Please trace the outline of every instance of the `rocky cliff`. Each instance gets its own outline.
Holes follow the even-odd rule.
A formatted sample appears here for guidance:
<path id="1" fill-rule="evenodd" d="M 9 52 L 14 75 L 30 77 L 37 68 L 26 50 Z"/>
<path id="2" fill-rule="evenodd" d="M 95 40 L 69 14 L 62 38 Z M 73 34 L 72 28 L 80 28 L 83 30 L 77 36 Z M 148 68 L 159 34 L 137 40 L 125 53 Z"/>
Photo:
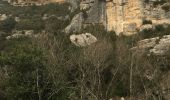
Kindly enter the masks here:
<path id="1" fill-rule="evenodd" d="M 84 22 L 87 23 L 92 23 L 94 22 L 103 23 L 108 31 L 115 31 L 117 35 L 120 35 L 121 33 L 125 35 L 130 35 L 135 34 L 142 25 L 144 20 L 149 20 L 151 21 L 153 25 L 159 24 L 163 24 L 165 23 L 170 24 L 170 14 L 169 7 L 170 9 L 170 4 L 164 0 L 85 0 L 85 4 L 80 8 L 87 8 L 87 7 L 91 8 L 88 13 L 89 17 L 88 19 L 92 17 L 95 20 Z M 94 4 L 92 6 L 91 2 L 93 1 Z M 99 16 L 96 18 L 92 16 L 96 16 L 94 15 Z M 88 3 L 90 6 L 87 6 Z"/>
<path id="2" fill-rule="evenodd" d="M 104 25 L 107 31 L 115 31 L 117 35 L 123 34 L 124 35 L 128 35 L 136 34 L 140 29 L 146 20 L 152 22 L 148 24 L 150 24 L 153 26 L 159 24 L 170 24 L 170 3 L 166 0 L 79 0 L 31 0 L 8 0 L 14 4 L 30 3 L 43 4 L 54 2 L 63 3 L 63 2 L 67 2 L 72 3 L 73 7 L 78 8 L 78 6 L 80 6 L 80 10 L 85 14 L 82 15 L 86 15 L 83 20 L 85 20 L 81 23 L 81 27 L 85 25 L 85 26 L 91 24 L 100 24 Z M 75 19 L 78 20 L 80 19 Z"/>
<path id="3" fill-rule="evenodd" d="M 107 23 L 106 27 L 108 31 L 112 30 L 116 31 L 117 35 L 118 35 L 123 32 L 126 32 L 126 35 L 130 34 L 134 34 L 136 30 L 134 29 L 137 27 L 141 25 L 142 9 L 141 11 L 142 7 L 142 1 L 140 0 L 112 0 L 114 1 L 108 0 L 106 3 L 106 15 L 108 16 L 106 16 L 108 20 L 107 19 Z"/>

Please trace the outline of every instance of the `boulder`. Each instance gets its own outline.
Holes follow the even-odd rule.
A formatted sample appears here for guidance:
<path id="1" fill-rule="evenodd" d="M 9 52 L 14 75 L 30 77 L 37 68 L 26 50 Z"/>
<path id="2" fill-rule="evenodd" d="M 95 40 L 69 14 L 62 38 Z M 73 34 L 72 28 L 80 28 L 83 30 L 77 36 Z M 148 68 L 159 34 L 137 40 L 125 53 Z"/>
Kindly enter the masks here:
<path id="1" fill-rule="evenodd" d="M 0 21 L 6 20 L 8 17 L 6 14 L 0 14 Z"/>
<path id="2" fill-rule="evenodd" d="M 25 36 L 31 36 L 35 33 L 34 32 L 33 30 L 24 30 L 25 34 L 24 32 Z"/>
<path id="3" fill-rule="evenodd" d="M 15 17 L 15 21 L 18 22 L 22 21 L 21 20 L 19 17 Z"/>
<path id="4" fill-rule="evenodd" d="M 90 45 L 96 42 L 97 42 L 97 38 L 91 34 L 89 33 L 84 33 L 86 34 L 72 35 L 71 34 L 70 39 L 73 44 L 79 47 L 82 47 Z"/>

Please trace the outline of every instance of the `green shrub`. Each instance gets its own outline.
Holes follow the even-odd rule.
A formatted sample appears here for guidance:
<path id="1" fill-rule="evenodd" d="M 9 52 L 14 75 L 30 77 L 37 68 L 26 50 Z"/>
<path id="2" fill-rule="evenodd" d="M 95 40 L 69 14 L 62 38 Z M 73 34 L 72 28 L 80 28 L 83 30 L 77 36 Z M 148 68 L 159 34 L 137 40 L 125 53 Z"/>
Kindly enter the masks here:
<path id="1" fill-rule="evenodd" d="M 148 3 L 149 3 L 150 0 L 146 0 L 143 2 Z"/>
<path id="2" fill-rule="evenodd" d="M 154 1 L 153 5 L 155 6 L 160 5 L 161 5 L 167 2 L 166 0 L 158 0 Z"/>
<path id="3" fill-rule="evenodd" d="M 13 18 L 9 18 L 5 20 L 0 22 L 0 31 L 9 32 L 11 32 L 15 27 L 16 23 L 14 19 Z"/>
<path id="4" fill-rule="evenodd" d="M 170 4 L 169 3 L 164 5 L 163 4 L 162 9 L 166 11 L 164 12 L 168 12 L 170 9 Z"/>
<path id="5" fill-rule="evenodd" d="M 16 25 L 16 29 L 19 30 L 35 30 L 39 31 L 44 29 L 44 23 L 41 19 L 37 18 L 34 19 L 34 18 L 30 19 L 24 19 L 17 23 Z"/>
<path id="6" fill-rule="evenodd" d="M 166 26 L 162 25 L 156 25 L 154 29 L 148 30 L 143 30 L 143 31 L 139 33 L 139 36 L 145 39 L 146 38 L 150 38 L 159 36 L 168 35 L 170 34 L 170 28 L 169 30 L 170 26 L 170 25 L 164 25 Z"/>
<path id="7" fill-rule="evenodd" d="M 49 33 L 53 33 L 58 32 L 65 28 L 69 23 L 69 21 L 68 20 L 64 21 L 63 20 L 59 20 L 57 17 L 53 16 L 54 17 L 51 17 L 44 22 L 46 23 L 45 30 L 49 32 Z"/>
<path id="8" fill-rule="evenodd" d="M 66 3 L 64 4 L 47 4 L 42 6 L 38 6 L 32 5 L 34 6 L 28 6 L 22 7 L 12 6 L 8 4 L 3 4 L 0 10 L 0 13 L 11 14 L 14 16 L 18 16 L 22 14 L 27 15 L 37 15 L 50 14 L 60 16 L 64 16 L 70 14 L 70 12 L 68 8 L 69 6 L 70 5 Z"/>
<path id="9" fill-rule="evenodd" d="M 152 21 L 150 20 L 143 20 L 142 26 L 143 25 L 148 24 L 152 24 Z"/>

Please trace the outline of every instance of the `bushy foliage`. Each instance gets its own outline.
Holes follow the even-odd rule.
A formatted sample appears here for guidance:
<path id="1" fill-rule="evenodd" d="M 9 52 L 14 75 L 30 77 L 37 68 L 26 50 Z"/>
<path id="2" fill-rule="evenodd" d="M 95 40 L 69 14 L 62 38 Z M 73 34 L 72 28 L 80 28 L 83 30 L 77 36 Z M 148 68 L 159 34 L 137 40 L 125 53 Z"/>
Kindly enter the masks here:
<path id="1" fill-rule="evenodd" d="M 158 36 L 169 35 L 170 33 L 170 25 L 156 25 L 154 29 L 147 30 L 143 30 L 143 31 L 139 33 L 139 36 L 143 38 L 143 39 L 148 38 L 150 38 Z"/>
<path id="2" fill-rule="evenodd" d="M 6 95 L 6 98 L 10 100 L 13 99 L 20 99 L 29 100 L 32 98 L 38 98 L 37 93 L 35 92 L 37 88 L 36 84 L 37 81 L 41 82 L 41 87 L 37 87 L 40 88 L 46 84 L 45 81 L 45 77 L 47 76 L 43 76 L 43 74 L 45 75 L 43 63 L 42 62 L 44 58 L 43 57 L 41 50 L 40 50 L 29 42 L 27 39 L 22 39 L 24 40 L 18 40 L 8 41 L 8 43 L 4 46 L 6 47 L 2 53 L 1 51 L 0 57 L 0 61 L 1 69 L 5 67 L 7 72 L 5 73 L 7 74 L 6 79 L 6 83 L 4 87 L 0 87 L 2 88 Z M 37 73 L 39 73 L 41 72 L 41 75 L 37 76 Z M 37 77 L 41 77 L 38 81 L 37 78 Z"/>
<path id="3" fill-rule="evenodd" d="M 86 33 L 90 33 L 94 35 L 95 36 L 100 39 L 105 37 L 109 39 L 109 38 L 114 41 L 116 38 L 115 32 L 114 31 L 108 32 L 106 31 L 103 25 L 99 25 L 97 24 L 95 25 L 89 25 L 81 30 L 83 31 L 81 32 L 85 33 L 88 32 Z"/>
<path id="4" fill-rule="evenodd" d="M 27 19 L 23 19 L 19 22 L 17 23 L 15 28 L 18 30 L 35 30 L 39 31 L 44 29 L 45 26 L 43 21 L 39 18 L 35 17 L 34 17 Z"/>
<path id="5" fill-rule="evenodd" d="M 167 0 L 158 0 L 154 1 L 154 5 L 153 3 L 154 6 L 161 5 L 167 2 Z"/>
<path id="6" fill-rule="evenodd" d="M 44 33 L 39 37 L 35 39 L 24 38 L 18 39 L 14 39 L 6 41 L 5 48 L 1 51 L 0 56 L 0 71 L 2 72 L 0 75 L 4 81 L 0 81 L 0 89 L 4 94 L 1 93 L 2 96 L 10 100 L 13 99 L 35 100 L 39 99 L 60 100 L 66 100 L 71 99 L 75 100 L 92 98 L 92 100 L 97 99 L 103 100 L 104 99 L 108 99 L 115 96 L 124 96 L 143 94 L 146 88 L 151 89 L 155 87 L 155 82 L 159 81 L 154 79 L 154 83 L 142 76 L 148 68 L 153 69 L 155 68 L 155 63 L 154 63 L 157 59 L 156 57 L 152 58 L 142 54 L 138 55 L 132 54 L 129 50 L 130 47 L 133 46 L 136 37 L 117 37 L 113 34 L 114 32 L 109 33 L 105 31 L 103 26 L 98 25 L 96 26 L 90 26 L 85 28 L 82 32 L 89 32 L 98 38 L 98 42 L 87 47 L 81 48 L 82 47 L 77 47 L 70 43 L 68 36 L 59 31 L 57 31 L 50 33 Z M 157 71 L 161 68 L 157 62 L 156 66 Z"/>
<path id="7" fill-rule="evenodd" d="M 54 33 L 61 32 L 69 23 L 69 21 L 67 20 L 59 20 L 57 17 L 53 16 L 55 17 L 51 17 L 45 21 L 45 30 L 50 33 Z"/>
<path id="8" fill-rule="evenodd" d="M 152 24 L 152 21 L 150 20 L 143 20 L 142 26 L 143 25 L 148 24 Z"/>
<path id="9" fill-rule="evenodd" d="M 27 6 L 20 8 L 22 7 L 12 6 L 8 4 L 2 4 L 0 11 L 0 13 L 11 14 L 14 16 L 18 16 L 22 14 L 27 15 L 40 15 L 47 14 L 51 14 L 59 16 L 64 16 L 68 14 L 70 14 L 70 12 L 68 8 L 69 6 L 69 4 L 49 4 L 41 6 L 34 6 L 36 5 L 31 6 Z"/>
<path id="10" fill-rule="evenodd" d="M 162 33 L 169 34 L 169 26 L 166 27 L 162 26 L 156 26 L 155 30 L 145 31 L 142 32 L 137 35 L 130 37 L 123 36 L 121 37 L 117 37 L 114 32 L 107 32 L 103 25 L 90 25 L 83 28 L 81 32 L 76 34 L 86 33 L 87 32 L 92 34 L 99 40 L 95 43 L 86 47 L 77 47 L 70 42 L 68 35 L 61 31 L 69 24 L 69 20 L 62 21 L 55 16 L 51 17 L 44 21 L 41 18 L 41 14 L 52 14 L 64 16 L 63 11 L 63 6 L 57 6 L 54 4 L 39 7 L 35 6 L 29 7 L 23 7 L 23 9 L 12 13 L 18 15 L 22 20 L 15 25 L 12 24 L 9 28 L 11 30 L 15 28 L 18 30 L 37 30 L 39 31 L 44 29 L 46 32 L 41 34 L 35 38 L 24 38 L 5 40 L 6 33 L 2 33 L 2 38 L 0 35 L 0 41 L 4 41 L 0 45 L 1 52 L 0 53 L 0 99 L 15 100 L 87 100 L 105 100 L 117 96 L 122 97 L 134 96 L 145 93 L 145 91 L 159 87 L 156 83 L 160 80 L 160 75 L 157 75 L 155 79 L 150 81 L 143 75 L 148 69 L 156 71 L 167 72 L 164 70 L 169 70 L 169 54 L 166 58 L 150 57 L 142 53 L 131 52 L 129 49 L 135 45 L 138 40 L 155 36 L 162 36 Z M 80 11 L 78 9 L 70 15 L 71 18 Z M 144 22 L 144 24 L 151 24 L 151 22 Z M 8 10 L 14 7 L 9 6 Z M 0 9 L 0 11 L 5 11 L 5 9 Z M 19 9 L 17 6 L 14 10 Z M 13 22 L 11 21 L 5 20 L 8 22 Z M 64 10 L 67 14 L 67 10 Z M 3 28 L 7 28 L 8 25 Z"/>
<path id="11" fill-rule="evenodd" d="M 0 31 L 9 32 L 11 32 L 15 27 L 16 23 L 14 19 L 13 18 L 9 18 L 5 20 L 0 22 Z"/>
<path id="12" fill-rule="evenodd" d="M 168 3 L 164 5 L 163 4 L 162 9 L 166 12 L 170 11 L 170 4 Z"/>

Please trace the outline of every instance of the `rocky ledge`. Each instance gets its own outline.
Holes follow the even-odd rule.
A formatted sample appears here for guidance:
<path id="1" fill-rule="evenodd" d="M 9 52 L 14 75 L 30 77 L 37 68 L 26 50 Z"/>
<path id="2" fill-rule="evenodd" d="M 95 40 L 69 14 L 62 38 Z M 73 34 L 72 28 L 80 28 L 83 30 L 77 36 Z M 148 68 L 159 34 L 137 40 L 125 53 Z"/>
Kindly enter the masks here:
<path id="1" fill-rule="evenodd" d="M 137 46 L 134 47 L 129 50 L 134 51 L 139 51 L 137 52 L 141 51 L 144 51 L 148 53 L 148 54 L 152 54 L 162 56 L 167 54 L 170 49 L 170 35 L 165 35 L 161 37 L 156 37 L 142 40 L 137 43 Z"/>

